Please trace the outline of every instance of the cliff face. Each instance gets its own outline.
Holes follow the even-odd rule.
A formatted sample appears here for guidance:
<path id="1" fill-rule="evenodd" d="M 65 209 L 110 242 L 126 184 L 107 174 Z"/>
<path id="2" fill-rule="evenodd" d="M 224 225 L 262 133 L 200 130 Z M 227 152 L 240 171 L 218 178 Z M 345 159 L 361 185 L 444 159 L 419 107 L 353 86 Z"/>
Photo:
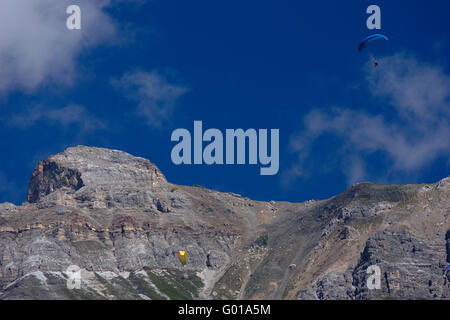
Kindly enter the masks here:
<path id="1" fill-rule="evenodd" d="M 253 201 L 232 193 L 223 193 L 196 186 L 180 186 L 169 183 L 159 169 L 147 160 L 135 157 L 120 151 L 78 146 L 40 162 L 31 176 L 27 202 L 20 206 L 5 203 L 0 205 L 0 299 L 117 299 L 210 299 L 263 298 L 286 299 L 450 299 L 450 272 L 444 273 L 445 266 L 450 265 L 450 178 L 428 185 L 383 186 L 366 183 L 355 185 L 343 193 L 327 200 L 298 203 Z M 381 289 L 367 289 L 367 267 L 377 264 L 381 271 Z M 184 267 L 177 257 L 177 250 L 185 250 L 189 259 Z M 72 287 L 74 267 L 81 277 L 80 286 Z"/>

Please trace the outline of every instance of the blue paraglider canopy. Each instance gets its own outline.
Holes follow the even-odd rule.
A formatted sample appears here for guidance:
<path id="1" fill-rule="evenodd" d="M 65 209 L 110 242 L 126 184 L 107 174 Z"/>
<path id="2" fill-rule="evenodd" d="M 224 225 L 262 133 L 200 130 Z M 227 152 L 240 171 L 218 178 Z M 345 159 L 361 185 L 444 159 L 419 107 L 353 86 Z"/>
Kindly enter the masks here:
<path id="1" fill-rule="evenodd" d="M 361 51 L 365 48 L 367 44 L 371 42 L 376 40 L 381 39 L 389 40 L 387 36 L 380 34 L 373 34 L 363 39 L 360 43 L 358 47 L 358 50 Z"/>

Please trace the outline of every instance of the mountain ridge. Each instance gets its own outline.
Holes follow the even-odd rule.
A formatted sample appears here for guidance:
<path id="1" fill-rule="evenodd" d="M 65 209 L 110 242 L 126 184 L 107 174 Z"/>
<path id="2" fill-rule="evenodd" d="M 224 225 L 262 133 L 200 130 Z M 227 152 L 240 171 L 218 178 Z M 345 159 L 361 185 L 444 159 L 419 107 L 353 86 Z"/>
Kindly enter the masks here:
<path id="1" fill-rule="evenodd" d="M 197 186 L 180 186 L 170 183 L 159 169 L 148 160 L 118 150 L 81 146 L 77 146 L 39 162 L 30 178 L 27 201 L 20 206 L 7 203 L 0 204 L 0 299 L 258 299 L 449 299 L 450 275 L 443 272 L 446 263 L 450 263 L 450 176 L 434 184 L 408 185 L 378 185 L 366 182 L 357 184 L 330 199 L 301 202 L 255 201 L 237 194 L 220 192 Z M 368 266 L 378 264 L 383 272 L 381 289 L 369 290 L 366 285 Z M 82 269 L 81 289 L 67 289 L 68 278 L 67 268 L 74 265 Z M 176 251 L 187 250 L 188 263 L 185 267 L 177 260 Z"/>

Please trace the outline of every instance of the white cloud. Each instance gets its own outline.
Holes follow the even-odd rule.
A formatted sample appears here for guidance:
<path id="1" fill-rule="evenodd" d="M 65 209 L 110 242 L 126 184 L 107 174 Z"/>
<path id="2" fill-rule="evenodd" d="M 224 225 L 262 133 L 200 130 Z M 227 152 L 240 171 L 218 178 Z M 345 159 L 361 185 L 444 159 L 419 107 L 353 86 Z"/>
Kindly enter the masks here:
<path id="1" fill-rule="evenodd" d="M 24 112 L 15 114 L 10 118 L 6 119 L 8 125 L 21 128 L 27 128 L 39 121 L 44 121 L 47 123 L 59 125 L 67 128 L 73 125 L 78 126 L 80 133 L 85 133 L 107 128 L 106 127 L 105 123 L 91 114 L 82 106 L 72 104 L 62 108 L 46 108 L 39 105 L 29 109 Z"/>
<path id="2" fill-rule="evenodd" d="M 318 138 L 326 134 L 339 139 L 341 144 L 336 146 L 339 150 L 341 169 L 346 175 L 350 184 L 370 177 L 362 157 L 378 152 L 384 153 L 390 163 L 386 171 L 415 174 L 440 156 L 450 156 L 450 76 L 438 66 L 421 63 L 412 57 L 400 54 L 381 59 L 379 68 L 367 67 L 366 72 L 368 84 L 373 97 L 380 99 L 380 110 L 386 110 L 386 104 L 392 108 L 392 116 L 385 113 L 373 114 L 360 110 L 338 107 L 326 112 L 314 109 L 302 119 L 304 129 L 291 137 L 291 150 L 297 154 L 297 161 L 285 174 L 286 183 L 301 176 L 305 173 L 302 168 L 311 155 L 312 149 Z"/>
<path id="3" fill-rule="evenodd" d="M 0 92 L 5 93 L 18 89 L 30 92 L 49 82 L 64 84 L 72 83 L 75 73 L 77 57 L 86 49 L 100 44 L 111 39 L 115 35 L 117 27 L 114 22 L 103 10 L 112 5 L 115 1 L 94 0 L 3 0 L 0 3 Z M 66 25 L 66 7 L 71 4 L 77 4 L 81 7 L 82 30 L 67 30 Z"/>
<path id="4" fill-rule="evenodd" d="M 397 54 L 382 61 L 382 68 L 369 68 L 367 79 L 375 96 L 386 97 L 388 98 L 400 117 L 409 120 L 413 118 L 421 119 L 423 121 L 434 121 L 440 116 L 449 116 L 450 79 L 449 75 L 445 74 L 441 68 L 428 64 L 420 63 L 415 59 L 404 54 Z"/>
<path id="5" fill-rule="evenodd" d="M 144 118 L 151 127 L 159 128 L 164 124 L 168 122 L 173 114 L 177 99 L 190 89 L 182 85 L 172 83 L 165 77 L 156 71 L 149 72 L 139 71 L 135 72 L 125 74 L 120 80 L 113 80 L 113 85 L 118 89 L 122 90 L 129 99 L 137 103 L 136 113 Z"/>

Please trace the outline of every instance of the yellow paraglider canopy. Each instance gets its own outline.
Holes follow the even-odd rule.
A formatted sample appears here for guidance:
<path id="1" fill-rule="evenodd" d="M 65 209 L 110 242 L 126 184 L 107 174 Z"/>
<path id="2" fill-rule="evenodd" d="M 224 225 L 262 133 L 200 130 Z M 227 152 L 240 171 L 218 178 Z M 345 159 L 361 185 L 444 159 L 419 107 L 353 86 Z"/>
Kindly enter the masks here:
<path id="1" fill-rule="evenodd" d="M 187 261 L 187 256 L 185 251 L 179 251 L 177 252 L 178 256 L 178 257 L 180 261 L 183 265 L 186 265 Z"/>

